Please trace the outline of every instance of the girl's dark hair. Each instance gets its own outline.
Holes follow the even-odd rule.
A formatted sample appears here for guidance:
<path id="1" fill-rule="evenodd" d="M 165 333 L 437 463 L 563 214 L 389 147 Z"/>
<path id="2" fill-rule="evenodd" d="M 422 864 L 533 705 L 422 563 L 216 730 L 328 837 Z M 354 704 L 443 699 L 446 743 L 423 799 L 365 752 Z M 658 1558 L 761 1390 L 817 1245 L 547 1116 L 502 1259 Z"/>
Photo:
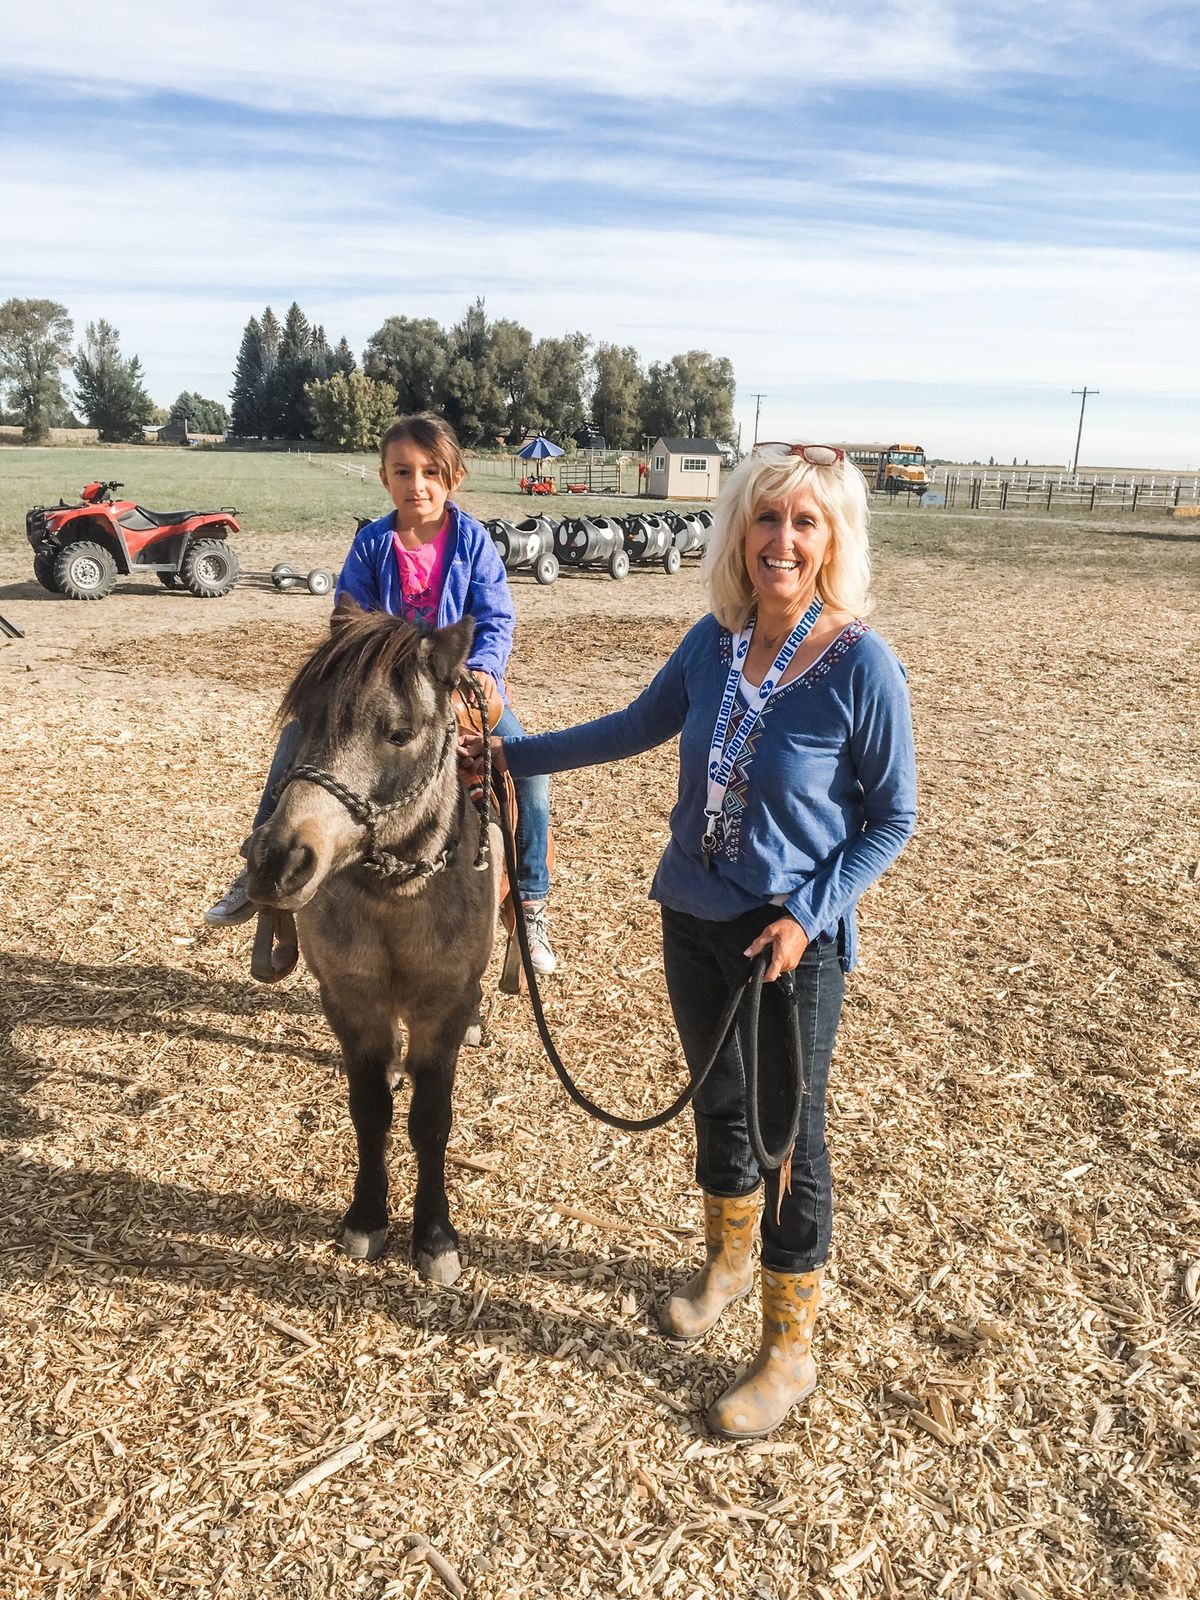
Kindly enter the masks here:
<path id="1" fill-rule="evenodd" d="M 421 412 L 401 417 L 390 425 L 380 439 L 380 452 L 381 464 L 385 462 L 389 445 L 394 442 L 409 440 L 437 462 L 440 478 L 449 491 L 454 488 L 456 478 L 465 473 L 466 467 L 459 442 L 453 429 L 444 419 L 430 412 Z"/>

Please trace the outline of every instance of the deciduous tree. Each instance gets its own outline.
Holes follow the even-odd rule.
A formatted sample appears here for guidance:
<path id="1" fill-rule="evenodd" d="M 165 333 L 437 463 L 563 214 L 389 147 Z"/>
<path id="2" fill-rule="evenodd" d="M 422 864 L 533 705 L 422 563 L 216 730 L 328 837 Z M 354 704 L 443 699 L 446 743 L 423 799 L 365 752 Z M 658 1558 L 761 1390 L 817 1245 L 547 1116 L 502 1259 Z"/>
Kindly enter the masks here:
<path id="1" fill-rule="evenodd" d="M 562 442 L 578 433 L 588 416 L 586 394 L 590 341 L 587 335 L 578 332 L 538 341 L 531 352 L 528 365 L 530 425 Z"/>
<path id="2" fill-rule="evenodd" d="M 594 381 L 591 403 L 591 417 L 610 447 L 621 447 L 633 443 L 639 431 L 639 422 L 646 382 L 636 348 L 601 342 L 597 347 L 592 361 Z"/>
<path id="3" fill-rule="evenodd" d="M 404 413 L 436 409 L 441 405 L 450 358 L 447 335 L 434 319 L 397 316 L 387 319 L 368 341 L 364 351 L 363 368 L 368 377 L 391 384 L 395 392 L 397 409 Z"/>
<path id="4" fill-rule="evenodd" d="M 334 449 L 361 450 L 374 448 L 394 415 L 394 392 L 390 384 L 370 378 L 360 371 L 348 373 L 337 371 L 329 380 L 310 382 L 307 391 L 315 438 Z"/>
<path id="5" fill-rule="evenodd" d="M 705 351 L 694 350 L 673 356 L 668 363 L 654 363 L 649 370 L 642 408 L 642 432 L 652 436 L 710 437 L 723 444 L 733 444 L 735 431 L 732 411 L 735 389 L 733 366 L 727 357 L 716 357 Z"/>
<path id="6" fill-rule="evenodd" d="M 48 437 L 52 414 L 67 409 L 60 375 L 69 362 L 73 326 L 65 307 L 48 299 L 11 299 L 0 305 L 0 379 L 7 383 L 9 400 L 21 417 L 24 439 L 31 444 Z"/>

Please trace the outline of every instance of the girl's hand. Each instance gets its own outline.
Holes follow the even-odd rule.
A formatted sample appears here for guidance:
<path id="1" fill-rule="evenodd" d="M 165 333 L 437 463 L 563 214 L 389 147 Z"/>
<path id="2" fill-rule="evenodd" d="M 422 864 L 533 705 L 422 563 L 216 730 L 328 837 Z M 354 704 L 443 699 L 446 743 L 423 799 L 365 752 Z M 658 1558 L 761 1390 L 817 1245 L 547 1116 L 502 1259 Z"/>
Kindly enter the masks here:
<path id="1" fill-rule="evenodd" d="M 792 916 L 785 915 L 765 928 L 743 953 L 752 959 L 770 947 L 771 958 L 764 974 L 764 982 L 774 982 L 781 974 L 793 971 L 798 965 L 808 945 L 808 938 L 800 924 Z"/>

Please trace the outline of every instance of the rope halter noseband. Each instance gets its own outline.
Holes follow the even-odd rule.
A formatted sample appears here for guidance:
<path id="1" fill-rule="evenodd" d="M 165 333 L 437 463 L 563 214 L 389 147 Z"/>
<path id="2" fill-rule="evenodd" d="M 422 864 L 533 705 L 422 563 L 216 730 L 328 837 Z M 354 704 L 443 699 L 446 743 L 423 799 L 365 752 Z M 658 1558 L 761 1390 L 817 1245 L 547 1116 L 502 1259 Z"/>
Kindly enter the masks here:
<path id="1" fill-rule="evenodd" d="M 381 803 L 357 794 L 327 770 L 307 765 L 293 766 L 273 791 L 277 799 L 292 782 L 308 782 L 322 789 L 339 801 L 365 834 L 359 866 L 379 878 L 401 883 L 433 875 L 447 869 L 457 857 L 458 841 L 454 839 L 435 857 L 412 861 L 402 859 L 396 850 L 379 843 L 377 833 L 380 824 L 389 816 L 410 806 L 442 770 L 455 742 L 455 722 L 450 719 L 435 763 L 391 800 Z M 487 708 L 482 689 L 471 675 L 464 673 L 459 686 L 471 692 L 481 716 L 484 733 L 485 794 L 490 784 L 490 748 L 487 736 Z M 487 870 L 490 860 L 486 806 L 479 809 L 479 838 L 474 865 L 475 870 Z"/>

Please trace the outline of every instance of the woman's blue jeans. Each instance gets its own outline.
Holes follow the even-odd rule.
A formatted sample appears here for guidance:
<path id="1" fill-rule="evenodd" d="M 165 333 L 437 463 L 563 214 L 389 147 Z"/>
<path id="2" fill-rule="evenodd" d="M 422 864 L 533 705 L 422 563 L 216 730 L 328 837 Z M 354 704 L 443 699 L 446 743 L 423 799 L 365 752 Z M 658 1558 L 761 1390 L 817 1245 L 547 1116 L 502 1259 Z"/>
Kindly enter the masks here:
<path id="1" fill-rule="evenodd" d="M 515 781 L 519 814 L 517 837 L 520 896 L 525 902 L 545 900 L 551 887 L 547 861 L 549 830 L 550 784 L 548 777 L 540 776 Z M 302 739 L 300 723 L 292 720 L 282 728 L 253 824 L 255 830 L 273 815 L 277 803 L 275 789 L 295 763 Z M 502 738 L 522 736 L 524 730 L 515 714 L 507 706 L 493 731 Z"/>
<path id="2" fill-rule="evenodd" d="M 747 1042 L 743 1013 L 693 1104 L 696 1138 L 696 1180 L 705 1192 L 726 1198 L 750 1193 L 765 1177 L 769 1180 L 761 1225 L 763 1266 L 776 1271 L 805 1273 L 825 1264 L 832 1234 L 832 1190 L 825 1136 L 825 1098 L 834 1042 L 840 1018 L 845 982 L 837 941 L 810 944 L 794 974 L 789 997 L 782 979 L 763 986 L 758 1040 L 760 1116 L 766 1146 L 778 1142 L 787 1115 L 785 1065 L 787 1006 L 799 1007 L 805 1081 L 801 1120 L 791 1167 L 791 1193 L 785 1195 L 776 1221 L 776 1174 L 762 1174 L 751 1149 L 746 1121 L 743 1051 Z M 734 985 L 744 983 L 751 965 L 742 952 L 763 928 L 783 914 L 777 906 L 765 905 L 728 922 L 711 922 L 662 907 L 664 966 L 674 1017 L 689 1070 L 696 1075 L 707 1057 L 721 1012 Z"/>

